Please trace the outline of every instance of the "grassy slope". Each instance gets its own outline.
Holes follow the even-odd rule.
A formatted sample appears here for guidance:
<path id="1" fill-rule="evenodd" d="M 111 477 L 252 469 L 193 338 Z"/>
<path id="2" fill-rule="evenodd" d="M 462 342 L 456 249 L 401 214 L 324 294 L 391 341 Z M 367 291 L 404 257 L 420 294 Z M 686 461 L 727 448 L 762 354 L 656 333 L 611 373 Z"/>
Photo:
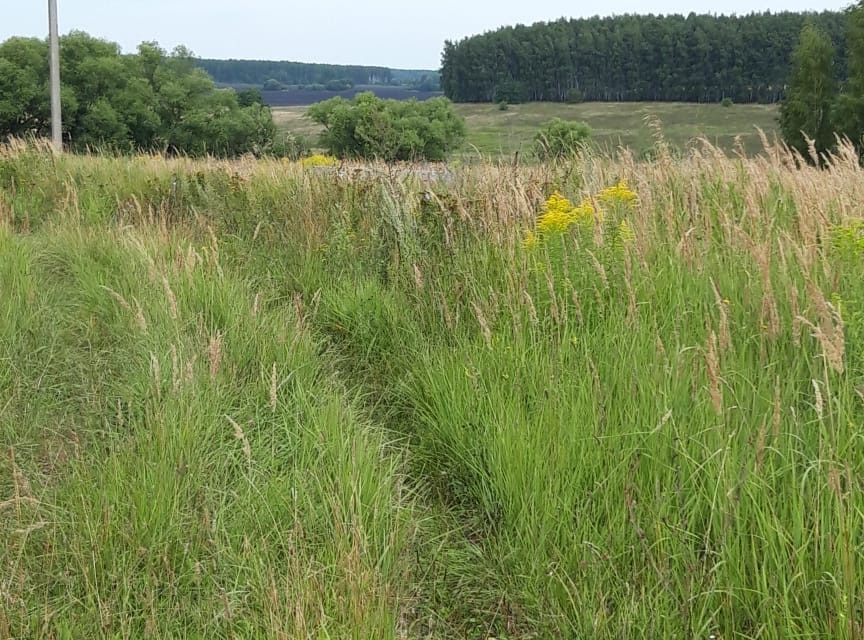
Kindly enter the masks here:
<path id="1" fill-rule="evenodd" d="M 588 158 L 578 167 L 462 167 L 448 185 L 357 173 L 349 178 L 287 164 L 62 158 L 18 150 L 0 155 L 0 401 L 0 538 L 0 637 L 554 638 L 561 637 L 859 638 L 864 607 L 863 475 L 864 471 L 864 246 L 858 228 L 864 181 L 854 158 L 829 171 L 791 170 L 780 159 L 729 160 L 709 150 L 702 156 L 644 164 Z M 531 250 L 518 242 L 554 188 L 576 200 L 593 196 L 620 177 L 627 178 L 640 197 L 635 206 L 603 201 L 604 221 L 547 235 Z M 626 219 L 635 237 L 620 234 Z"/>
<path id="2" fill-rule="evenodd" d="M 735 137 L 740 136 L 743 147 L 748 154 L 755 154 L 763 149 L 756 128 L 760 128 L 771 137 L 776 129 L 777 107 L 770 105 L 734 105 L 728 108 L 715 104 L 649 103 L 587 103 L 579 105 L 568 105 L 549 103 L 533 103 L 513 106 L 503 113 L 496 105 L 480 104 L 460 104 L 455 107 L 466 119 L 468 134 L 463 153 L 469 155 L 478 152 L 487 156 L 511 155 L 517 151 L 529 153 L 534 135 L 541 125 L 554 117 L 588 122 L 594 132 L 594 139 L 602 148 L 611 149 L 623 144 L 641 155 L 652 147 L 656 133 L 645 118 L 657 118 L 662 124 L 665 137 L 673 147 L 684 148 L 693 138 L 704 137 L 714 144 L 730 152 L 736 148 Z M 290 107 L 274 109 L 276 122 L 287 130 L 313 138 L 321 129 L 304 117 L 305 107 Z"/>

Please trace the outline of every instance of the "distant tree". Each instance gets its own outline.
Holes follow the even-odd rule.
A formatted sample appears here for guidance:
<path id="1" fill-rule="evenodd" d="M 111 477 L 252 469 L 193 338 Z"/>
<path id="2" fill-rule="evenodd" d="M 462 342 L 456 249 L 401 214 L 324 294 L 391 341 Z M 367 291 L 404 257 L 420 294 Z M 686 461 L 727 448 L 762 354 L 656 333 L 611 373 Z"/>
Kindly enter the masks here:
<path id="1" fill-rule="evenodd" d="M 240 84 L 262 86 L 270 80 L 280 83 L 280 88 L 265 88 L 265 90 L 280 90 L 286 86 L 322 84 L 332 80 L 347 80 L 356 85 L 367 84 L 389 84 L 393 75 L 393 70 L 384 67 L 352 66 L 292 62 L 288 61 L 246 60 L 226 60 L 198 59 L 195 64 L 204 69 L 220 84 L 236 85 Z"/>
<path id="2" fill-rule="evenodd" d="M 237 96 L 238 104 L 242 107 L 250 107 L 254 105 L 265 105 L 261 91 L 261 90 L 255 88 L 238 91 Z"/>
<path id="3" fill-rule="evenodd" d="M 830 40 L 817 26 L 807 23 L 802 30 L 799 42 L 792 56 L 792 72 L 786 96 L 781 106 L 779 121 L 782 135 L 787 144 L 809 158 L 807 138 L 813 139 L 817 153 L 823 153 L 834 147 L 834 129 L 831 116 L 836 94 L 836 85 L 834 79 L 834 49 Z"/>
<path id="4" fill-rule="evenodd" d="M 336 92 L 351 89 L 354 85 L 352 81 L 345 79 L 333 79 L 326 82 L 324 86 L 327 91 L 331 91 Z"/>
<path id="5" fill-rule="evenodd" d="M 402 101 L 380 99 L 370 92 L 359 94 L 351 100 L 338 97 L 310 106 L 308 116 L 326 128 L 320 141 L 332 154 L 342 157 L 379 159 L 386 161 L 409 160 L 426 160 L 439 161 L 445 159 L 448 153 L 459 146 L 464 138 L 464 122 L 454 111 L 450 102 L 442 97 L 423 102 L 414 100 Z"/>
<path id="6" fill-rule="evenodd" d="M 864 2 L 860 2 L 849 11 L 847 35 L 846 39 L 847 47 L 846 53 L 848 73 L 848 79 L 837 101 L 834 117 L 839 133 L 852 141 L 860 149 L 864 149 Z"/>
<path id="7" fill-rule="evenodd" d="M 502 83 L 496 88 L 494 98 L 498 102 L 507 102 L 511 104 L 520 104 L 526 102 L 529 98 L 530 94 L 524 83 L 516 81 L 507 81 Z"/>
<path id="8" fill-rule="evenodd" d="M 536 134 L 534 140 L 534 152 L 540 159 L 563 159 L 577 156 L 584 148 L 591 136 L 591 131 L 587 124 L 580 122 L 573 122 L 555 118 L 544 125 Z"/>
<path id="9" fill-rule="evenodd" d="M 263 82 L 262 89 L 265 91 L 280 91 L 284 89 L 285 85 L 281 82 L 275 79 L 271 78 Z"/>

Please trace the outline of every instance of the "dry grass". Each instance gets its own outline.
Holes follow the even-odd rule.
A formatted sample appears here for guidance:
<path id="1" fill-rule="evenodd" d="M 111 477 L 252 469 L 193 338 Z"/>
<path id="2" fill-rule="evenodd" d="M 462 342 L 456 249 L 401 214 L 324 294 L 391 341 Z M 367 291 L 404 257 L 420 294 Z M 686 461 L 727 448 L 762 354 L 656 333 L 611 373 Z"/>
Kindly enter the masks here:
<path id="1" fill-rule="evenodd" d="M 410 167 L 347 164 L 325 171 L 277 161 L 62 157 L 21 146 L 0 151 L 0 449 L 0 535 L 11 542 L 0 550 L 0 637 L 353 637 L 357 638 L 718 637 L 724 638 L 861 637 L 864 599 L 864 440 L 864 239 L 859 239 L 864 173 L 850 148 L 818 170 L 768 143 L 758 157 L 737 156 L 702 142 L 680 158 L 660 142 L 652 162 L 592 155 L 570 165 Z M 531 249 L 521 241 L 554 191 L 603 209 L 603 221 L 543 235 Z M 623 179 L 638 196 L 633 206 L 597 197 Z"/>

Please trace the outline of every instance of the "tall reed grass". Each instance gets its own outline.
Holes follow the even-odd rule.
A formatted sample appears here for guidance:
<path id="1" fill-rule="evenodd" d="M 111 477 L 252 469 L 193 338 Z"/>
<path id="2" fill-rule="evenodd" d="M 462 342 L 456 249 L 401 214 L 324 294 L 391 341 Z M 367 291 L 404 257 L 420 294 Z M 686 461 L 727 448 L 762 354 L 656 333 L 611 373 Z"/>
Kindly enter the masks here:
<path id="1" fill-rule="evenodd" d="M 727 156 L 705 143 L 676 158 L 659 145 L 654 161 L 589 156 L 570 165 L 475 165 L 437 170 L 362 165 L 318 168 L 279 162 L 60 157 L 22 144 L 0 153 L 0 461 L 0 622 L 0 637 L 593 638 L 856 638 L 864 635 L 864 441 L 864 175 L 851 148 L 818 170 L 770 144 L 757 158 Z M 555 192 L 584 207 L 563 230 L 537 228 L 546 200 Z M 625 183 L 633 198 L 613 195 Z"/>

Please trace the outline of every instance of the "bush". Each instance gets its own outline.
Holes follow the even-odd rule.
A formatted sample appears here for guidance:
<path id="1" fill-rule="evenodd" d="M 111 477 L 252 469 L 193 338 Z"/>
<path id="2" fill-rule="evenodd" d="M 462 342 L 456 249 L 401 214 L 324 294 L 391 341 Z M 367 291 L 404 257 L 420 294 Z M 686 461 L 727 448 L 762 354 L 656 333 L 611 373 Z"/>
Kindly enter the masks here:
<path id="1" fill-rule="evenodd" d="M 509 103 L 506 101 L 501 100 L 498 104 L 498 109 L 501 111 L 508 111 L 509 107 Z"/>
<path id="2" fill-rule="evenodd" d="M 309 118 L 326 127 L 320 142 L 331 154 L 340 157 L 378 159 L 390 162 L 402 160 L 423 160 L 440 161 L 461 144 L 465 132 L 464 121 L 455 113 L 449 100 L 440 97 L 423 102 L 412 100 L 406 101 L 384 100 L 369 92 L 359 94 L 350 100 L 338 97 L 312 105 L 308 111 Z"/>
<path id="3" fill-rule="evenodd" d="M 281 91 L 285 89 L 285 85 L 281 82 L 272 78 L 265 81 L 262 86 L 262 90 L 267 91 Z"/>
<path id="4" fill-rule="evenodd" d="M 566 121 L 559 118 L 555 118 L 544 125 L 537 133 L 534 138 L 534 149 L 537 156 L 542 159 L 560 159 L 577 156 L 591 137 L 591 131 L 587 124 L 582 122 Z"/>
<path id="5" fill-rule="evenodd" d="M 722 99 L 721 104 L 724 108 L 728 108 L 732 107 L 734 103 L 733 102 L 731 98 L 727 97 L 726 97 Z"/>
<path id="6" fill-rule="evenodd" d="M 335 92 L 347 90 L 353 88 L 354 84 L 350 80 L 342 79 L 335 79 L 327 82 L 324 86 L 327 91 Z"/>
<path id="7" fill-rule="evenodd" d="M 579 104 L 584 102 L 584 94 L 578 89 L 573 88 L 569 90 L 566 95 L 565 100 L 568 104 Z"/>

